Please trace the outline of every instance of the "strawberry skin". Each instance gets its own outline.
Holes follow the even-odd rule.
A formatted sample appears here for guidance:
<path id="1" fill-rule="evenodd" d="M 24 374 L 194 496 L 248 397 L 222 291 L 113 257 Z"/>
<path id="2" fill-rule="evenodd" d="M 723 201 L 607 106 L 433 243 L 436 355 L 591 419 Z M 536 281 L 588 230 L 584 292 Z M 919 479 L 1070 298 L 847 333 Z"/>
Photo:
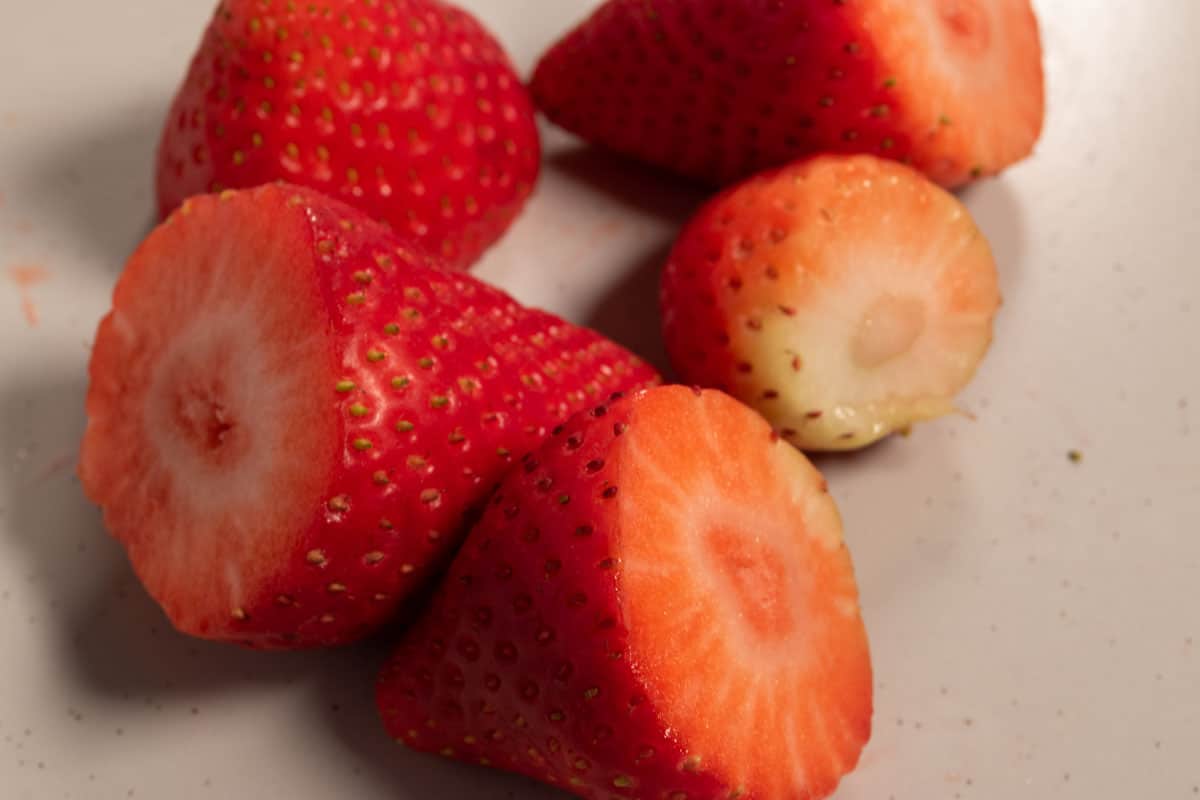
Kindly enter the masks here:
<path id="1" fill-rule="evenodd" d="M 277 184 L 191 199 L 150 235 L 131 258 L 115 290 L 113 310 L 101 323 L 93 351 L 80 472 L 85 492 L 102 508 L 109 531 L 123 543 L 142 582 L 180 631 L 261 648 L 311 647 L 351 642 L 384 622 L 449 559 L 465 533 L 466 521 L 510 465 L 570 414 L 611 393 L 655 383 L 654 371 L 613 343 L 544 312 L 523 308 L 505 294 L 461 273 L 448 272 L 382 226 L 349 207 L 299 187 Z"/>
<path id="2" fill-rule="evenodd" d="M 308 186 L 343 200 L 416 239 L 456 268 L 470 266 L 510 226 L 531 192 L 539 170 L 540 147 L 530 99 L 499 43 L 470 14 L 439 0 L 321 0 L 221 0 L 166 120 L 158 155 L 157 192 L 160 212 L 164 217 L 190 195 L 279 181 Z"/>
<path id="3" fill-rule="evenodd" d="M 662 278 L 663 332 L 672 364 L 685 381 L 723 389 L 757 409 L 792 443 L 806 450 L 856 450 L 917 422 L 954 412 L 954 396 L 968 384 L 991 343 L 994 317 L 1000 304 L 997 270 L 988 244 L 962 203 L 909 167 L 872 156 L 827 156 L 814 158 L 756 176 L 713 199 L 692 220 L 676 242 Z"/>
<path id="4" fill-rule="evenodd" d="M 537 104 L 552 120 L 590 141 L 703 181 L 725 184 L 815 152 L 870 153 L 910 163 L 947 187 L 997 172 L 1029 155 L 1041 131 L 1044 109 L 1041 45 L 1037 21 L 1028 0 L 610 0 L 546 53 L 538 66 L 531 86 Z"/>
<path id="5" fill-rule="evenodd" d="M 821 476 L 801 454 L 778 439 L 760 417 L 722 393 L 671 386 L 620 397 L 573 418 L 508 476 L 471 533 L 425 616 L 405 635 L 377 684 L 379 706 L 390 735 L 412 748 L 531 776 L 586 798 L 743 798 L 747 800 L 808 800 L 827 796 L 856 764 L 871 727 L 871 667 L 852 568 L 836 510 Z"/>

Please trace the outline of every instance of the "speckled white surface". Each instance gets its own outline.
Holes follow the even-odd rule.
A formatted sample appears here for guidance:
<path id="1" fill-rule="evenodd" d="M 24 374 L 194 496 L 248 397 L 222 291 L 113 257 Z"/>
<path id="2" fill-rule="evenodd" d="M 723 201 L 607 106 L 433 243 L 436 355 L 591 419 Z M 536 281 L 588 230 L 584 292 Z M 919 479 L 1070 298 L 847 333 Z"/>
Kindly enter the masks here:
<path id="1" fill-rule="evenodd" d="M 964 403 L 975 414 L 926 426 L 860 456 L 822 461 L 843 508 L 858 567 L 878 673 L 876 732 L 860 768 L 838 799 L 1200 798 L 1200 191 L 1200 4 L 1193 0 L 1145 0 L 1117 14 L 1110 0 L 1042 1 L 1050 94 L 1049 127 L 1035 159 L 965 195 L 1000 256 L 1006 299 L 995 348 Z M 328 654 L 262 656 L 174 635 L 141 590 L 73 478 L 89 343 L 120 265 L 149 224 L 152 149 L 165 107 L 210 10 L 209 0 L 0 1 L 0 798 L 195 798 L 258 799 L 534 798 L 555 796 L 527 782 L 406 754 L 385 739 L 370 707 L 370 679 L 381 652 L 377 645 Z M 551 135 L 544 178 L 533 206 L 480 271 L 521 298 L 598 327 L 654 356 L 661 351 L 653 313 L 656 272 L 673 232 L 699 198 L 672 184 L 652 186 L 638 170 Z M 493 25 L 523 67 L 592 0 L 476 0 L 466 3 Z"/>

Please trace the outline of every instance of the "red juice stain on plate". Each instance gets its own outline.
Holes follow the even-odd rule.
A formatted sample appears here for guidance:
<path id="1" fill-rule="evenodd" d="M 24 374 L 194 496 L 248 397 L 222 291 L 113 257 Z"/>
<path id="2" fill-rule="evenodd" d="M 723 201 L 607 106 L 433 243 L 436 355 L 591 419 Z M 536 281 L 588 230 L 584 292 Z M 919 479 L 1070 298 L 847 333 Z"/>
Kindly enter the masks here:
<path id="1" fill-rule="evenodd" d="M 22 311 L 28 324 L 32 327 L 38 324 L 39 314 L 38 309 L 32 298 L 31 289 L 46 280 L 49 276 L 49 272 L 43 267 L 36 265 L 21 265 L 8 268 L 9 279 L 17 286 L 20 295 Z"/>

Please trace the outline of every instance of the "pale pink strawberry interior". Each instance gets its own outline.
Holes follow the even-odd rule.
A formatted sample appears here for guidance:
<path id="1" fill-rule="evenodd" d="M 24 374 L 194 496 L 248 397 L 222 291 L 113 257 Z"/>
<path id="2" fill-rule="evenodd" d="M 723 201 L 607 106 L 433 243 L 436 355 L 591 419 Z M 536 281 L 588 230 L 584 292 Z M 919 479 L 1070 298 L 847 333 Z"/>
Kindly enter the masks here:
<path id="1" fill-rule="evenodd" d="M 133 258 L 116 292 L 114 311 L 100 331 L 81 470 L 90 495 L 105 508 L 109 529 L 126 544 L 138 575 L 180 628 L 200 635 L 240 614 L 264 588 L 311 522 L 331 465 L 334 417 L 328 398 L 334 384 L 322 306 L 310 273 L 313 263 L 284 223 L 231 212 L 228 205 L 208 200 L 187 209 L 153 234 Z M 215 229 L 223 233 L 216 241 L 207 237 Z"/>
<path id="2" fill-rule="evenodd" d="M 852 566 L 842 541 L 839 515 L 820 474 L 798 451 L 773 436 L 765 420 L 722 393 L 670 387 L 651 392 L 639 402 L 619 450 L 621 598 L 630 637 L 630 653 L 665 724 L 689 746 L 689 756 L 733 787 L 755 787 L 755 797 L 780 798 L 824 796 L 856 762 L 870 727 L 871 668 Z"/>
<path id="3" fill-rule="evenodd" d="M 915 122 L 914 157 L 917 165 L 941 183 L 960 183 L 959 177 L 978 171 L 985 175 L 1028 154 L 1040 134 L 1044 109 L 1041 45 L 1037 22 L 1026 0 L 885 0 L 859 4 L 863 27 L 880 50 L 881 61 L 888 65 L 891 88 Z M 969 153 L 971 164 L 954 160 Z"/>

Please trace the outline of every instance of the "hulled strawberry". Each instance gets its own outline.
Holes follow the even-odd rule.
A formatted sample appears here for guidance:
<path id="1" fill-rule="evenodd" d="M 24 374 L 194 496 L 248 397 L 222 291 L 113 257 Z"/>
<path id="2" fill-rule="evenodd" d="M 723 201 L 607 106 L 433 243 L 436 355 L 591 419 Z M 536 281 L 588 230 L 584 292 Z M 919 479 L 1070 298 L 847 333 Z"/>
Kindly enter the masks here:
<path id="1" fill-rule="evenodd" d="M 996 268 L 987 242 L 960 201 L 906 166 L 868 156 L 823 156 L 753 178 L 711 201 L 681 234 L 664 272 L 661 299 L 665 340 L 673 365 L 686 381 L 725 389 L 762 412 L 791 443 L 812 450 L 855 450 L 912 424 L 954 411 L 954 396 L 969 382 L 990 344 L 994 316 L 1000 304 Z"/>
<path id="2" fill-rule="evenodd" d="M 431 267 L 402 240 L 347 206 L 293 186 L 272 185 L 254 190 L 193 198 L 151 234 L 129 261 L 94 344 L 80 472 L 86 493 L 100 506 L 111 533 L 123 543 L 142 582 L 180 631 L 260 647 L 305 647 L 348 642 L 378 625 L 437 570 L 460 543 L 467 518 L 511 463 L 572 412 L 616 391 L 653 383 L 653 370 L 599 335 L 518 303 L 470 277 Z"/>
<path id="3" fill-rule="evenodd" d="M 397 740 L 416 749 L 528 775 L 588 798 L 742 798 L 746 800 L 805 800 L 827 796 L 855 765 L 870 732 L 872 707 L 871 665 L 850 557 L 842 539 L 840 519 L 822 477 L 798 451 L 779 440 L 762 418 L 724 394 L 674 386 L 638 393 L 577 415 L 507 477 L 457 558 L 425 617 L 408 632 L 381 676 L 377 697 L 387 728 Z"/>
<path id="4" fill-rule="evenodd" d="M 530 100 L 499 43 L 471 15 L 441 0 L 323 0 L 319 3 L 284 0 L 221 0 L 169 114 L 158 154 L 157 197 L 163 217 L 191 195 L 282 180 L 309 186 L 338 197 L 418 239 L 453 266 L 467 267 L 508 228 L 531 192 L 539 167 L 539 143 Z"/>
<path id="5" fill-rule="evenodd" d="M 690 176 L 723 184 L 817 151 L 869 153 L 909 162 L 943 185 L 954 186 L 999 171 L 1029 154 L 1040 133 L 1044 110 L 1042 59 L 1038 23 L 1026 0 L 611 0 L 542 57 L 533 82 L 534 98 L 552 120 L 591 141 Z"/>

